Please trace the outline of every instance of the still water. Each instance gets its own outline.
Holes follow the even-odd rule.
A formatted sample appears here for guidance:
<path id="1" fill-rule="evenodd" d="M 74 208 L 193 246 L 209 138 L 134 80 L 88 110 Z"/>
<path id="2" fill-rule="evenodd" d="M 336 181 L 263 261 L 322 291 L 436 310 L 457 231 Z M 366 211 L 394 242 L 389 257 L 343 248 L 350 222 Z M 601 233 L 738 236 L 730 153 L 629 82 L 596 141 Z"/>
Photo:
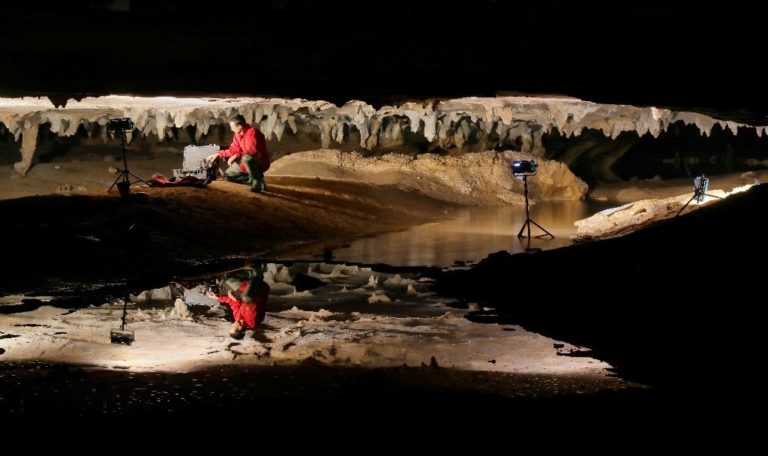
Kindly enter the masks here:
<path id="1" fill-rule="evenodd" d="M 423 225 L 407 231 L 391 233 L 355 241 L 350 246 L 333 250 L 334 260 L 371 264 L 382 263 L 398 266 L 418 266 L 422 265 L 449 266 L 458 261 L 477 262 L 491 253 L 504 250 L 514 253 L 523 252 L 530 244 L 527 238 L 518 239 L 517 235 L 525 221 L 525 209 L 523 205 L 496 207 L 468 207 L 455 210 L 451 218 L 444 221 Z M 531 207 L 531 219 L 552 234 L 555 238 L 530 239 L 531 248 L 551 249 L 571 245 L 570 235 L 575 232 L 574 222 L 592 215 L 609 206 L 595 201 L 560 201 L 539 203 Z M 531 235 L 536 236 L 544 233 L 531 224 Z"/>

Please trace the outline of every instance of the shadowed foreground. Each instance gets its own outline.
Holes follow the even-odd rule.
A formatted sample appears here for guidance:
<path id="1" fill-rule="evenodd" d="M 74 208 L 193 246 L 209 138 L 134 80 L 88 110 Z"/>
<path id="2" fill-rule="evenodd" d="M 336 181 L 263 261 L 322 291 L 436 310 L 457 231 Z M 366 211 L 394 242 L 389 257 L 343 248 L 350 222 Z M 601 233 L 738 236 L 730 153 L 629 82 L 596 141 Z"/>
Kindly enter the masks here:
<path id="1" fill-rule="evenodd" d="M 761 210 L 768 202 L 768 185 L 759 185 L 744 193 L 620 238 L 594 242 L 557 250 L 511 256 L 503 252 L 492 255 L 469 271 L 448 271 L 436 280 L 436 288 L 440 293 L 468 300 L 478 300 L 497 309 L 491 312 L 477 312 L 469 319 L 519 324 L 532 331 L 593 349 L 592 355 L 615 366 L 622 378 L 647 382 L 682 400 L 694 402 L 704 395 L 712 406 L 728 407 L 737 402 L 758 400 L 765 397 L 764 388 L 754 374 L 760 367 L 764 349 L 762 312 L 764 271 L 762 264 L 768 253 L 768 244 L 762 234 L 768 227 Z"/>
<path id="2" fill-rule="evenodd" d="M 153 284 L 165 285 L 171 275 L 182 275 L 191 271 L 199 273 L 204 265 L 242 257 L 290 257 L 302 255 L 319 256 L 324 248 L 340 245 L 353 239 L 388 231 L 398 230 L 443 217 L 446 205 L 414 194 L 390 188 L 365 184 L 301 178 L 276 177 L 269 179 L 269 193 L 252 194 L 247 186 L 218 181 L 205 188 L 134 188 L 129 201 L 124 201 L 114 193 L 107 196 L 103 193 L 86 196 L 43 196 L 0 201 L 0 238 L 13 240 L 4 254 L 13 262 L 9 271 L 0 278 L 0 293 L 40 289 L 51 291 L 103 286 L 102 282 L 120 285 L 129 282 L 138 288 L 151 288 Z"/>

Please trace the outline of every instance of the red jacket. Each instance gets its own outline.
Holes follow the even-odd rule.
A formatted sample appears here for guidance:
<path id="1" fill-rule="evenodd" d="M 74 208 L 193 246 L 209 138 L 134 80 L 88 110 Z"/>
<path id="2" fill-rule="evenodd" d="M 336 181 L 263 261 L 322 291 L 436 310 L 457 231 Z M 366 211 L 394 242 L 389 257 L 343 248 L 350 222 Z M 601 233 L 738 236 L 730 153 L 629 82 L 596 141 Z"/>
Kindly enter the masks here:
<path id="1" fill-rule="evenodd" d="M 270 161 L 266 145 L 266 137 L 257 129 L 247 124 L 246 123 L 240 133 L 234 135 L 232 143 L 229 148 L 219 151 L 218 155 L 223 158 L 229 158 L 235 155 L 238 159 L 245 155 L 250 155 L 257 159 L 263 173 L 270 167 Z M 240 161 L 240 167 L 243 172 L 247 174 L 247 170 L 244 164 Z"/>
<path id="2" fill-rule="evenodd" d="M 265 318 L 267 300 L 269 295 L 270 287 L 264 282 L 255 285 L 257 290 L 252 301 L 244 301 L 241 297 L 250 282 L 248 280 L 244 280 L 238 289 L 239 293 L 235 295 L 235 300 L 226 295 L 218 296 L 219 302 L 226 303 L 231 307 L 235 321 L 242 320 L 244 329 L 255 329 Z"/>

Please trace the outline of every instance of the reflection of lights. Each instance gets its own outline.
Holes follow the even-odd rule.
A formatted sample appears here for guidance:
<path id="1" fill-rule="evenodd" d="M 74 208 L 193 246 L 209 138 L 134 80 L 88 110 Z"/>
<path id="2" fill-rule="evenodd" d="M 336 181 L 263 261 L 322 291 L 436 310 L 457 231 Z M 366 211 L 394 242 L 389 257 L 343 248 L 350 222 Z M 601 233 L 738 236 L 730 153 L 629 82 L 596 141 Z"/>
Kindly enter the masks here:
<path id="1" fill-rule="evenodd" d="M 748 184 L 743 186 L 734 188 L 731 192 L 725 192 L 726 196 L 728 196 L 746 191 L 753 187 L 756 184 Z"/>

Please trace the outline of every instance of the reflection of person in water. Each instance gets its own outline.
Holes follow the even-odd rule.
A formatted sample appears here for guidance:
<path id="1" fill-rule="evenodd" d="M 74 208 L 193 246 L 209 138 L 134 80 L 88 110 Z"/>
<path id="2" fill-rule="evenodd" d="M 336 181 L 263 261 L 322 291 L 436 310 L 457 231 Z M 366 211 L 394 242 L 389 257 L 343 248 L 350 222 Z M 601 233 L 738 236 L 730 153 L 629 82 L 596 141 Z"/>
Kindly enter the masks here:
<path id="1" fill-rule="evenodd" d="M 232 310 L 234 321 L 229 331 L 231 338 L 242 339 L 247 329 L 255 329 L 265 319 L 266 306 L 270 290 L 269 286 L 263 279 L 264 268 L 262 264 L 256 268 L 248 267 L 226 275 L 221 286 L 222 294 L 218 296 L 218 301 L 229 305 Z"/>

